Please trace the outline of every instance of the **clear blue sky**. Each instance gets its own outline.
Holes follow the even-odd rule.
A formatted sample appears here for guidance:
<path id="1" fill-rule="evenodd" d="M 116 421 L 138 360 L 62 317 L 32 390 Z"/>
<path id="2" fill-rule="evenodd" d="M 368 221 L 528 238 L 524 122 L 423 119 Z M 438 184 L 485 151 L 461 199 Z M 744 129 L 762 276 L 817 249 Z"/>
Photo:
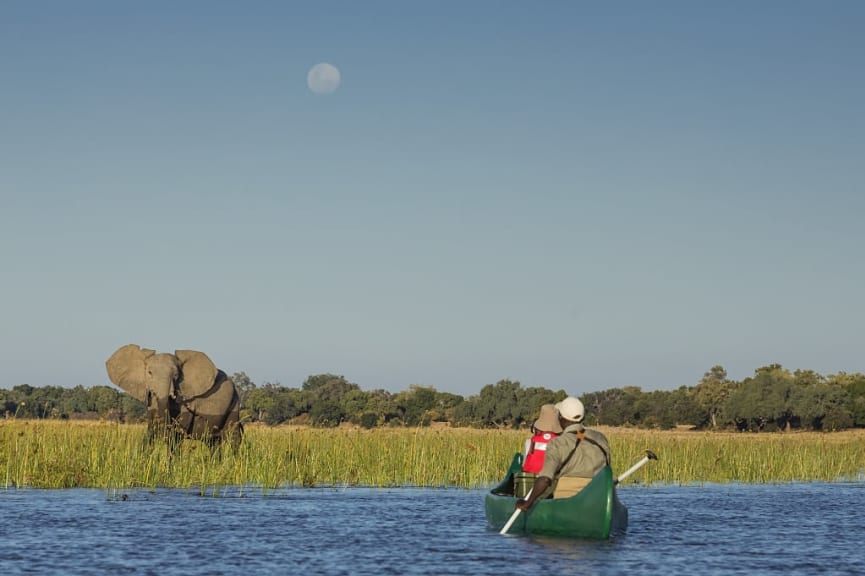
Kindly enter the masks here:
<path id="1" fill-rule="evenodd" d="M 403 390 L 416 383 L 468 396 L 503 378 L 577 394 L 633 384 L 649 390 L 695 385 L 710 367 L 720 363 L 737 380 L 772 362 L 827 374 L 865 371 L 865 139 L 865 3 L 856 1 L 604 2 L 42 2 L 7 0 L 0 7 L 0 387 L 109 384 L 103 363 L 118 346 L 132 342 L 164 352 L 185 347 L 206 351 L 225 372 L 245 371 L 255 382 L 299 387 L 308 375 L 331 372 L 369 389 Z M 308 69 L 321 61 L 338 67 L 343 82 L 332 94 L 315 94 L 306 87 Z"/>

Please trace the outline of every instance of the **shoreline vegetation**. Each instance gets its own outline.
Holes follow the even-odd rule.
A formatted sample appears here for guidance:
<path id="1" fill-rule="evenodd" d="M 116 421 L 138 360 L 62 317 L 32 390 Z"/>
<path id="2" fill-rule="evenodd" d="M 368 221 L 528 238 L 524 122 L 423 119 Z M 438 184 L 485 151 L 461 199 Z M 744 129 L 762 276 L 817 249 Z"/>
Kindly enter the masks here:
<path id="1" fill-rule="evenodd" d="M 288 487 L 336 487 L 351 486 L 392 487 L 483 488 L 499 482 L 515 452 L 520 451 L 527 432 L 518 430 L 483 430 L 464 428 L 319 428 L 254 425 L 247 426 L 241 447 L 235 452 L 225 445 L 212 451 L 201 442 L 186 440 L 172 451 L 163 441 L 145 444 L 146 425 L 85 421 L 0 420 L 0 488 L 24 488 L 185 489 L 213 495 L 238 486 L 249 492 L 265 492 Z M 865 429 L 827 433 L 813 432 L 742 433 L 675 430 L 670 431 L 598 427 L 610 440 L 614 473 L 621 473 L 651 450 L 659 457 L 623 482 L 623 487 L 637 484 L 764 483 L 862 481 L 865 477 Z"/>
<path id="2" fill-rule="evenodd" d="M 670 430 L 686 423 L 702 430 L 730 430 L 754 432 L 775 432 L 780 430 L 833 431 L 865 428 L 865 373 L 838 373 L 825 376 L 811 370 L 789 370 L 776 363 L 756 369 L 754 375 L 741 381 L 729 379 L 723 366 L 713 366 L 695 386 L 683 386 L 670 390 L 644 391 L 637 385 L 585 393 L 578 396 L 586 408 L 586 424 Z M 298 389 L 267 382 L 259 387 L 244 372 L 235 372 L 231 377 L 240 396 L 241 421 L 271 425 L 296 424 L 327 428 L 349 423 L 363 428 L 428 426 L 445 422 L 455 427 L 528 429 L 537 417 L 539 406 L 563 400 L 569 394 L 543 387 L 522 387 L 520 382 L 507 379 L 483 386 L 478 394 L 466 397 L 414 384 L 396 394 L 382 389 L 364 390 L 341 375 L 327 374 L 310 375 Z M 8 417 L 32 419 L 99 419 L 131 423 L 147 419 L 145 404 L 114 387 L 101 385 L 88 388 L 18 384 L 10 390 L 0 389 L 0 412 Z"/>

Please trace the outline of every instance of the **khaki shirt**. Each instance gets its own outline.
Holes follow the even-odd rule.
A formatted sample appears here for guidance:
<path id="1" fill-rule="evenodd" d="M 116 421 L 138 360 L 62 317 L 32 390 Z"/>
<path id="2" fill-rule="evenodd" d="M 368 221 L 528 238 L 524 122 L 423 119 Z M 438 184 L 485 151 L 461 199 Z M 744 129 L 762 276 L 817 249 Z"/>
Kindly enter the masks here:
<path id="1" fill-rule="evenodd" d="M 574 424 L 567 427 L 561 435 L 553 439 L 547 446 L 543 467 L 539 475 L 553 480 L 557 477 L 555 473 L 562 462 L 571 454 L 577 441 L 576 432 L 585 432 L 586 439 L 582 440 L 573 455 L 558 475 L 562 476 L 592 478 L 607 464 L 606 456 L 598 447 L 586 440 L 590 438 L 599 444 L 609 456 L 609 444 L 607 438 L 598 431 L 587 429 L 581 424 Z"/>

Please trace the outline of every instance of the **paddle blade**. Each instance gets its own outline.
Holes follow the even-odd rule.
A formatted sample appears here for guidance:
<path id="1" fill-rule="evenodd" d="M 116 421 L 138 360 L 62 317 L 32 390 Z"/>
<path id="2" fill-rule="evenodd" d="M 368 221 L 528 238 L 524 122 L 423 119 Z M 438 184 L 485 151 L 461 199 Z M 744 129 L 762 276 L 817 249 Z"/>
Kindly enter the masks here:
<path id="1" fill-rule="evenodd" d="M 507 522 L 504 526 L 500 531 L 501 536 L 502 535 L 506 534 L 516 520 L 519 515 L 521 511 L 518 507 L 513 513 Z M 531 495 L 533 488 L 526 493 L 525 499 L 528 500 Z"/>
<path id="2" fill-rule="evenodd" d="M 502 535 L 506 534 L 516 520 L 519 515 L 521 511 L 520 509 L 516 509 L 510 518 L 500 531 L 501 536 Z"/>

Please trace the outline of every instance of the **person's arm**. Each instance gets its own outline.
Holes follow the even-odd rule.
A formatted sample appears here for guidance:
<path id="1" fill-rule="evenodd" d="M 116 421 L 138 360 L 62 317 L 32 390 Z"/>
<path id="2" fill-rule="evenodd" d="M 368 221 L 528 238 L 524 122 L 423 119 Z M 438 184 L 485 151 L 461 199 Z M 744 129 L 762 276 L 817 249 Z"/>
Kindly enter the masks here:
<path id="1" fill-rule="evenodd" d="M 547 489 L 551 484 L 551 478 L 544 476 L 540 476 L 536 480 L 529 496 L 527 499 L 518 499 L 514 507 L 523 511 L 528 511 L 534 503 Z"/>

